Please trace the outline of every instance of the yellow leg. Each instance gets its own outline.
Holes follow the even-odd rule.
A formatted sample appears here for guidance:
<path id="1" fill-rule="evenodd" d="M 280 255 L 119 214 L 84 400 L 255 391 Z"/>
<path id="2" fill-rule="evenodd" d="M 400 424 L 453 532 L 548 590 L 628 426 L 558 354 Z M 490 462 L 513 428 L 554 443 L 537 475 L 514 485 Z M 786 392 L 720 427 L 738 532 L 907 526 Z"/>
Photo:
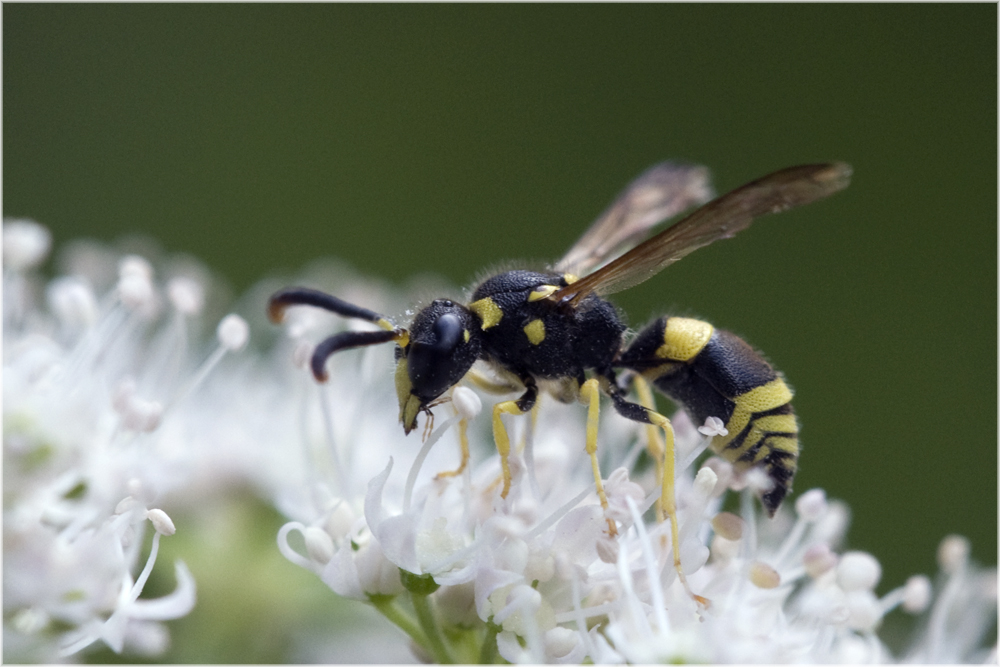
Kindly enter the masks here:
<path id="1" fill-rule="evenodd" d="M 470 457 L 467 431 L 468 423 L 466 419 L 461 419 L 458 424 L 461 453 L 461 462 L 459 467 L 455 470 L 438 473 L 437 478 L 444 478 L 457 476 L 464 472 Z"/>
<path id="2" fill-rule="evenodd" d="M 505 401 L 494 405 L 492 425 L 494 438 L 501 462 L 503 481 L 503 489 L 501 493 L 502 499 L 507 497 L 511 483 L 511 476 L 509 464 L 510 446 L 509 437 L 501 419 L 502 414 L 520 415 L 524 414 L 515 401 Z"/>
<path id="3" fill-rule="evenodd" d="M 607 496 L 603 487 L 602 477 L 596 453 L 599 421 L 599 402 L 600 396 L 598 379 L 589 379 L 581 386 L 580 393 L 582 400 L 588 402 L 588 415 L 586 433 L 586 450 L 591 460 L 596 489 L 603 509 L 606 513 L 608 506 Z M 613 537 L 617 535 L 616 523 L 611 519 L 607 518 L 609 536 Z"/>
<path id="4" fill-rule="evenodd" d="M 516 391 L 520 388 L 513 384 L 502 381 L 495 381 L 485 376 L 477 370 L 472 369 L 462 378 L 469 381 L 481 389 L 490 393 L 497 394 L 504 394 Z"/>
<path id="5" fill-rule="evenodd" d="M 672 550 L 674 566 L 680 581 L 687 592 L 702 607 L 707 608 L 710 604 L 709 600 L 692 592 L 683 572 L 680 559 L 679 525 L 676 510 L 675 483 L 675 453 L 674 432 L 669 419 L 653 411 L 648 411 L 648 415 L 653 425 L 662 428 L 665 436 L 665 443 L 662 470 L 660 506 L 663 512 L 670 521 Z"/>
<path id="6" fill-rule="evenodd" d="M 663 467 L 664 455 L 664 445 L 659 436 L 658 427 L 651 423 L 646 425 L 647 449 L 654 463 L 657 480 L 665 480 Z M 638 394 L 640 405 L 646 408 L 648 412 L 656 413 L 655 401 L 648 383 L 641 375 L 637 375 L 632 379 Z M 664 494 L 656 502 L 658 520 L 662 522 L 666 517 L 664 503 Z"/>

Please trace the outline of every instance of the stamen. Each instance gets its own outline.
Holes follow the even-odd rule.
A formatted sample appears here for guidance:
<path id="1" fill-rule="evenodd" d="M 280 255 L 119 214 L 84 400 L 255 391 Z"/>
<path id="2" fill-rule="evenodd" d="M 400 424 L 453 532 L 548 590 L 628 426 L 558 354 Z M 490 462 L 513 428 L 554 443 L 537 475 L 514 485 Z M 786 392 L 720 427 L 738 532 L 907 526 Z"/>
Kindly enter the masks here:
<path id="1" fill-rule="evenodd" d="M 852 551 L 844 554 L 840 559 L 837 569 L 837 581 L 841 588 L 847 591 L 873 590 L 881 577 L 881 567 L 878 561 L 869 553 L 858 551 Z"/>
<path id="2" fill-rule="evenodd" d="M 239 351 L 246 345 L 249 335 L 249 326 L 243 318 L 234 314 L 229 314 L 221 320 L 217 328 L 217 338 L 220 345 L 201 366 L 185 387 L 180 390 L 170 404 L 171 409 L 175 406 L 198 388 L 228 351 Z"/>
<path id="3" fill-rule="evenodd" d="M 45 290 L 49 306 L 60 320 L 64 328 L 72 331 L 90 327 L 96 322 L 98 314 L 98 307 L 96 297 L 87 283 L 77 277 L 61 277 L 52 281 Z"/>
<path id="4" fill-rule="evenodd" d="M 634 524 L 642 551 L 650 591 L 652 598 L 652 604 L 658 627 L 661 634 L 669 631 L 659 573 L 655 556 L 641 516 L 635 503 L 631 497 L 626 496 L 626 501 L 631 512 Z M 687 582 L 682 579 L 685 589 L 693 598 L 693 593 L 688 589 Z M 674 550 L 679 550 L 679 545 L 672 545 Z"/>
<path id="5" fill-rule="evenodd" d="M 901 604 L 905 611 L 912 614 L 922 613 L 929 604 L 932 593 L 930 580 L 926 576 L 920 575 L 914 575 L 907 580 L 904 586 L 894 589 L 880 599 L 879 604 L 883 616 Z"/>
<path id="6" fill-rule="evenodd" d="M 623 601 L 636 630 L 645 638 L 651 636 L 652 632 L 635 591 L 633 577 L 629 565 L 629 558 L 628 545 L 623 542 L 617 566 L 620 581 L 623 591 Z"/>
<path id="7" fill-rule="evenodd" d="M 19 272 L 30 269 L 39 264 L 48 254 L 51 244 L 51 234 L 46 227 L 30 219 L 21 219 L 5 218 L 3 222 L 2 239 L 4 267 Z"/>
<path id="8" fill-rule="evenodd" d="M 762 589 L 770 589 L 777 588 L 781 583 L 781 578 L 778 572 L 771 566 L 761 561 L 755 561 L 750 565 L 749 574 L 749 580 L 755 586 Z"/>
<path id="9" fill-rule="evenodd" d="M 809 525 L 818 521 L 826 515 L 828 508 L 824 491 L 820 489 L 811 489 L 796 500 L 795 507 L 798 517 L 790 532 L 779 549 L 773 561 L 778 569 L 784 569 L 789 566 L 788 560 L 800 545 Z"/>
<path id="10" fill-rule="evenodd" d="M 944 572 L 950 574 L 957 572 L 967 562 L 970 549 L 969 541 L 964 537 L 957 535 L 950 535 L 943 539 L 939 546 L 937 554 L 937 558 L 939 565 Z"/>
<path id="11" fill-rule="evenodd" d="M 180 276 L 171 279 L 167 285 L 167 291 L 168 297 L 176 310 L 183 315 L 191 317 L 200 313 L 204 305 L 204 290 L 199 282 L 190 277 Z"/>
<path id="12" fill-rule="evenodd" d="M 147 517 L 153 525 L 157 533 L 169 536 L 175 533 L 176 529 L 170 517 L 161 509 L 150 509 L 147 513 Z"/>
<path id="13" fill-rule="evenodd" d="M 716 534 L 725 539 L 731 541 L 737 541 L 742 537 L 744 524 L 743 520 L 736 515 L 729 512 L 720 512 L 713 517 L 711 524 Z"/>
<path id="14" fill-rule="evenodd" d="M 411 504 L 413 490 L 417 477 L 425 459 L 433 446 L 448 429 L 459 421 L 459 417 L 453 417 L 446 420 L 444 424 L 430 435 L 423 444 L 412 464 L 407 478 L 404 492 L 403 509 L 404 514 L 409 511 Z"/>
<path id="15" fill-rule="evenodd" d="M 560 520 L 582 501 L 593 491 L 590 487 L 582 491 L 576 496 L 562 506 L 526 533 L 524 539 L 529 541 L 541 535 Z"/>
<path id="16" fill-rule="evenodd" d="M 332 401 L 330 395 L 332 390 L 330 385 L 325 383 L 313 383 L 317 390 L 320 403 L 322 418 L 327 444 L 327 448 L 339 488 L 337 490 L 340 497 L 350 498 L 350 481 L 345 468 L 342 464 L 335 438 L 332 414 L 330 406 Z"/>
<path id="17" fill-rule="evenodd" d="M 818 543 L 808 547 L 803 556 L 803 563 L 806 574 L 815 580 L 835 567 L 838 562 L 838 558 L 825 543 Z"/>

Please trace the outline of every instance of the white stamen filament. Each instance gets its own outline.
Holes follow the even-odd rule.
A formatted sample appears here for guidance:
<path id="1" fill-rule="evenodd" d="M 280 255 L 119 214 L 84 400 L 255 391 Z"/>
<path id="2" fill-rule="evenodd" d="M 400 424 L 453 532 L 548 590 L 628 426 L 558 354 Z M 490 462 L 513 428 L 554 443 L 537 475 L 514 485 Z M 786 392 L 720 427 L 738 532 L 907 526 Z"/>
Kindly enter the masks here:
<path id="1" fill-rule="evenodd" d="M 425 460 L 431 449 L 446 431 L 459 421 L 459 417 L 451 417 L 443 424 L 434 430 L 424 443 L 414 460 L 407 477 L 403 498 L 403 512 L 405 513 L 409 511 L 412 499 L 412 494 L 416 479 Z"/>

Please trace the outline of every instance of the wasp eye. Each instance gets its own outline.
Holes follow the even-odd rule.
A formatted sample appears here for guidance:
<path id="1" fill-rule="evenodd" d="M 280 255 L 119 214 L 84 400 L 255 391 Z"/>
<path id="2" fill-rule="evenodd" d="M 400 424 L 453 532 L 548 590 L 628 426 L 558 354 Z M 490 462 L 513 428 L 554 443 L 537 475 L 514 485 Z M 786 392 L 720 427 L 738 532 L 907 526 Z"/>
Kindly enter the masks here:
<path id="1" fill-rule="evenodd" d="M 407 355 L 408 371 L 413 387 L 413 393 L 424 398 L 430 399 L 441 394 L 461 378 L 472 361 L 464 362 L 464 355 L 456 353 L 463 344 L 463 324 L 461 319 L 456 313 L 445 313 L 436 318 L 427 335 L 413 341 Z"/>
<path id="2" fill-rule="evenodd" d="M 451 313 L 446 313 L 438 318 L 431 329 L 437 341 L 430 345 L 437 351 L 444 354 L 450 353 L 456 346 L 461 338 L 463 327 L 461 319 L 455 314 Z"/>

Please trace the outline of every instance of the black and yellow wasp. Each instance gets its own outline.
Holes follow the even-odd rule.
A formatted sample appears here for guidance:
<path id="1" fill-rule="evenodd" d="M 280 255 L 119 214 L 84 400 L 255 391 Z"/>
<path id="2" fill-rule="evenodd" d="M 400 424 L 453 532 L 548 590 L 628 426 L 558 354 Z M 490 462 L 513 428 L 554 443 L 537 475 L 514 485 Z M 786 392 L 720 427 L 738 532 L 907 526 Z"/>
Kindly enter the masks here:
<path id="1" fill-rule="evenodd" d="M 380 331 L 337 333 L 316 346 L 311 367 L 317 380 L 326 380 L 325 361 L 336 351 L 393 341 L 397 344 L 395 380 L 404 432 L 413 431 L 419 412 L 428 413 L 482 359 L 494 369 L 507 390 L 524 390 L 518 399 L 499 402 L 493 408 L 493 430 L 503 469 L 503 497 L 510 489 L 510 442 L 500 415 L 530 412 L 542 388 L 564 402 L 580 400 L 589 404 L 586 444 L 601 504 L 608 508 L 596 456 L 599 395 L 605 393 L 622 416 L 651 426 L 650 446 L 661 484 L 660 519 L 670 518 L 674 545 L 678 537 L 674 495 L 674 435 L 669 420 L 655 410 L 646 380 L 684 408 L 698 424 L 713 416 L 724 422 L 728 435 L 714 435 L 710 449 L 742 469 L 760 465 L 773 484 L 762 496 L 763 505 L 772 516 L 790 489 L 798 458 L 798 427 L 790 402 L 793 395 L 781 376 L 746 342 L 705 322 L 682 317 L 660 317 L 626 344 L 626 329 L 615 307 L 602 297 L 639 284 L 697 248 L 731 236 L 749 226 L 754 218 L 816 201 L 847 187 L 852 169 L 842 163 L 797 166 L 777 171 L 711 201 L 660 233 L 634 246 L 651 227 L 709 198 L 707 169 L 667 161 L 651 168 L 632 183 L 549 272 L 514 270 L 497 274 L 477 285 L 468 304 L 438 298 L 417 313 L 409 328 L 400 327 L 382 315 L 309 288 L 289 288 L 272 295 L 268 308 L 272 320 L 280 323 L 286 306 L 309 305 L 379 325 Z M 637 387 L 641 402 L 629 400 L 630 386 Z M 608 519 L 610 536 L 617 531 L 614 522 Z M 679 556 L 674 548 L 674 563 L 680 573 Z M 660 443 L 656 427 L 663 430 L 665 441 Z"/>

